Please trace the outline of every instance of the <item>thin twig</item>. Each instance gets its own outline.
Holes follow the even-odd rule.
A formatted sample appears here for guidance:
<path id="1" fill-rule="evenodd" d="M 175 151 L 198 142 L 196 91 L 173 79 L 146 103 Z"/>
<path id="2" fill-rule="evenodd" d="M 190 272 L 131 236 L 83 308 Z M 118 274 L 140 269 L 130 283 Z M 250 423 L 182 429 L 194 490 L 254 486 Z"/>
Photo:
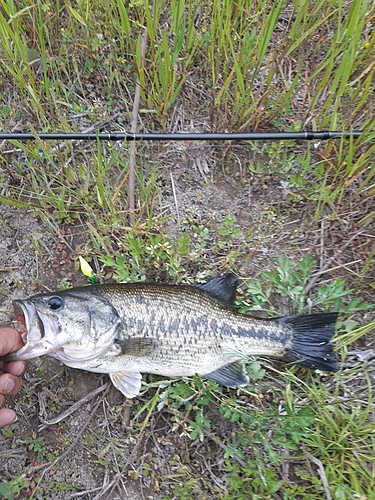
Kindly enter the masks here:
<path id="1" fill-rule="evenodd" d="M 74 493 L 70 495 L 70 499 L 75 498 L 86 495 L 90 493 L 96 492 L 97 491 L 103 488 L 102 487 L 101 485 L 100 487 L 75 493 Z"/>
<path id="2" fill-rule="evenodd" d="M 21 267 L 19 266 L 8 266 L 6 267 L 0 268 L 0 271 L 3 272 L 12 271 L 10 270 L 18 269 Z"/>
<path id="3" fill-rule="evenodd" d="M 94 390 L 72 405 L 60 415 L 56 417 L 49 420 L 41 420 L 42 424 L 38 429 L 39 432 L 51 425 L 53 425 L 61 421 L 66 418 L 73 413 L 79 408 L 88 402 L 97 395 L 101 392 L 107 388 L 108 382 L 100 387 Z"/>
<path id="4" fill-rule="evenodd" d="M 97 122 L 94 124 L 85 129 L 80 132 L 82 134 L 90 133 L 101 129 L 120 116 L 121 114 L 122 113 L 118 112 L 113 115 L 108 117 L 104 120 Z M 59 144 L 51 149 L 50 152 L 52 154 L 59 150 L 63 150 L 67 145 L 67 141 L 64 141 Z M 40 155 L 44 154 L 41 151 Z"/>
<path id="5" fill-rule="evenodd" d="M 207 462 L 206 458 L 205 458 L 204 454 L 197 453 L 197 454 L 202 460 L 206 468 L 210 475 L 212 480 L 221 490 L 226 491 L 226 488 L 223 480 L 219 478 L 212 472 L 211 467 Z"/>
<path id="6" fill-rule="evenodd" d="M 112 495 L 118 484 L 124 475 L 129 464 L 134 457 L 135 453 L 138 449 L 144 437 L 148 423 L 156 406 L 159 396 L 159 388 L 150 402 L 151 404 L 148 413 L 143 421 L 141 431 L 138 440 L 126 462 L 120 471 L 117 473 L 112 482 L 105 491 L 99 493 L 93 500 L 98 500 L 110 489 L 109 494 L 108 492 L 107 500 L 112 499 Z"/>
<path id="7" fill-rule="evenodd" d="M 171 170 L 170 172 L 169 171 L 170 175 L 172 189 L 175 205 L 177 217 L 178 223 L 180 222 L 180 218 L 179 213 L 178 202 L 175 187 L 174 181 Z"/>
<path id="8" fill-rule="evenodd" d="M 211 440 L 221 448 L 226 451 L 228 451 L 228 447 L 222 442 L 220 440 L 215 434 L 203 428 L 202 427 L 202 431 L 206 437 L 210 438 Z M 173 416 L 180 415 L 186 423 L 190 425 L 194 423 L 192 420 L 185 416 L 180 412 L 176 410 L 177 411 L 173 412 L 167 409 L 163 410 Z M 247 463 L 239 457 L 236 455 L 232 455 L 232 459 L 237 461 L 242 467 L 247 467 Z"/>
<path id="9" fill-rule="evenodd" d="M 125 175 L 117 188 L 115 193 L 114 194 L 112 198 L 112 203 L 115 201 L 118 195 L 126 181 L 129 175 L 129 169 L 128 169 Z"/>
<path id="10" fill-rule="evenodd" d="M 341 264 L 331 268 L 318 271 L 316 273 L 312 274 L 312 277 L 321 276 L 321 275 L 331 271 L 336 270 L 342 268 L 346 268 L 344 269 L 348 270 L 348 266 L 361 262 L 362 262 L 361 258 L 356 260 L 345 264 Z"/>
<path id="11" fill-rule="evenodd" d="M 103 402 L 103 411 L 105 419 L 106 429 L 107 427 L 107 432 L 111 440 L 111 438 L 112 438 L 110 426 L 108 421 L 106 409 L 106 405 L 104 401 Z M 117 459 L 116 453 L 115 453 L 112 448 L 113 457 L 114 463 L 115 461 L 116 470 L 119 470 L 120 467 L 119 466 Z M 121 478 L 122 485 L 124 489 L 125 492 L 126 490 L 126 488 Z"/>
<path id="12" fill-rule="evenodd" d="M 326 496 L 326 500 L 332 500 L 331 493 L 330 495 L 329 485 L 325 472 L 324 467 L 322 462 L 304 449 L 303 451 L 308 459 L 318 466 L 319 475 L 323 484 Z"/>
<path id="13" fill-rule="evenodd" d="M 123 476 L 129 464 L 135 456 L 136 452 L 138 449 L 143 439 L 146 429 L 144 429 L 141 433 L 137 442 L 127 460 L 122 468 L 122 470 L 116 474 L 112 482 L 92 500 L 98 500 L 103 497 L 103 495 L 109 491 L 107 498 L 107 500 L 113 499 L 112 494 Z"/>
<path id="14" fill-rule="evenodd" d="M 72 451 L 76 448 L 78 442 L 88 426 L 99 407 L 104 400 L 111 386 L 112 385 L 108 383 L 106 388 L 103 394 L 99 400 L 95 405 L 89 416 L 78 433 L 74 440 L 63 453 L 44 469 L 41 475 L 38 485 L 42 483 L 41 482 L 46 472 L 52 469 Z M 33 498 L 34 494 L 38 490 L 38 486 L 34 490 L 32 495 L 31 495 L 30 499 Z"/>
<path id="15" fill-rule="evenodd" d="M 321 269 L 313 276 L 307 284 L 305 288 L 305 293 L 307 296 L 307 294 L 315 285 L 320 275 L 327 271 L 328 269 L 335 257 L 333 255 L 332 257 L 328 259 Z M 357 233 L 351 237 L 345 244 L 338 249 L 338 253 L 342 253 L 350 244 L 357 236 L 358 233 Z"/>
<path id="16" fill-rule="evenodd" d="M 135 165 L 136 145 L 136 141 L 131 141 L 129 148 L 129 169 L 128 192 L 128 208 L 130 212 L 129 217 L 129 223 L 133 224 L 135 220 L 134 214 L 135 206 Z M 137 130 L 137 124 L 140 99 L 140 79 L 138 78 L 136 86 L 133 106 L 131 128 L 131 133 L 135 134 Z M 144 62 L 148 36 L 147 29 L 144 30 L 141 41 L 141 66 L 138 71 L 143 71 Z"/>
<path id="17" fill-rule="evenodd" d="M 19 126 L 21 125 L 22 121 L 19 121 L 13 128 L 12 126 L 11 132 L 13 132 L 18 129 Z M 0 147 L 0 151 L 1 151 L 6 141 L 5 139 L 1 142 Z M 3 155 L 4 154 L 8 152 L 2 151 Z M 13 151 L 14 150 L 10 151 L 13 152 Z"/>

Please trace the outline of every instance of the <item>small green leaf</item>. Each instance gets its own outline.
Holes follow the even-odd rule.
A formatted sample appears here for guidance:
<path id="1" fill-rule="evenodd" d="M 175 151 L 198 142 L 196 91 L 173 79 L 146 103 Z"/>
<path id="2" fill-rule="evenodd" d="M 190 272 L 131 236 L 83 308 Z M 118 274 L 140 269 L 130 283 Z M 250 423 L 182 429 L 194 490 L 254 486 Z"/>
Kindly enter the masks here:
<path id="1" fill-rule="evenodd" d="M 10 438 L 14 435 L 13 434 L 12 430 L 8 429 L 2 429 L 2 433 L 6 438 Z"/>
<path id="2" fill-rule="evenodd" d="M 13 499 L 14 497 L 12 494 L 10 495 L 11 492 L 10 491 L 8 484 L 4 482 L 0 482 L 0 496 L 1 494 L 4 498 Z M 7 495 L 7 497 L 4 496 Z"/>
<path id="3" fill-rule="evenodd" d="M 67 7 L 71 13 L 79 22 L 81 24 L 86 27 L 88 26 L 82 17 L 71 5 L 67 4 Z"/>

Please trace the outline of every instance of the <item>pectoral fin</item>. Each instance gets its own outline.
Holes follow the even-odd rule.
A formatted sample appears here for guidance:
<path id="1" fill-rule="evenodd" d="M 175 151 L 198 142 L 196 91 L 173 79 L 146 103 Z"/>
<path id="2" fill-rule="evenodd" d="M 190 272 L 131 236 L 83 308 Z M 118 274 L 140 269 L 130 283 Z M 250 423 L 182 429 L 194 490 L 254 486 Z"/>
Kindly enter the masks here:
<path id="1" fill-rule="evenodd" d="M 222 367 L 210 373 L 203 375 L 205 378 L 213 380 L 223 385 L 231 388 L 235 388 L 240 386 L 244 386 L 248 385 L 249 381 L 248 375 L 246 373 L 243 363 L 239 361 L 237 361 Z"/>
<path id="2" fill-rule="evenodd" d="M 155 350 L 157 346 L 156 340 L 152 339 L 140 337 L 133 337 L 120 340 L 117 339 L 113 342 L 121 348 L 121 354 L 138 357 L 151 357 Z"/>
<path id="3" fill-rule="evenodd" d="M 141 373 L 137 372 L 125 372 L 119 371 L 110 374 L 110 377 L 115 387 L 122 392 L 125 396 L 129 398 L 133 398 L 137 396 L 140 391 L 142 381 L 142 377 Z"/>

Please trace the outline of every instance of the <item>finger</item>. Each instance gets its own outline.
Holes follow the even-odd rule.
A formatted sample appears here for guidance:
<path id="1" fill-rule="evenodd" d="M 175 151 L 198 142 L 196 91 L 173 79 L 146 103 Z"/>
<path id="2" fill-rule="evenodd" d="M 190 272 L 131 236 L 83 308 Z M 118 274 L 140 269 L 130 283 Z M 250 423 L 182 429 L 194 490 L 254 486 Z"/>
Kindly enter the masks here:
<path id="1" fill-rule="evenodd" d="M 1 334 L 0 335 L 0 356 L 7 354 L 10 352 L 16 351 L 21 348 L 24 344 L 22 340 L 21 335 L 17 331 L 12 328 L 8 327 L 2 327 L 0 330 Z"/>
<path id="2" fill-rule="evenodd" d="M 19 379 L 15 376 L 7 373 L 0 375 L 0 393 L 6 395 L 13 395 L 17 393 L 19 391 L 21 383 Z"/>
<path id="3" fill-rule="evenodd" d="M 1 367 L 1 362 L 0 365 L 0 374 L 3 372 L 7 372 L 11 374 L 19 377 L 23 375 L 27 368 L 27 362 L 23 361 L 14 361 L 10 362 L 3 362 Z"/>
<path id="4" fill-rule="evenodd" d="M 6 408 L 2 408 L 4 409 L 0 409 L 0 428 L 13 422 L 17 419 L 16 414 L 13 410 Z"/>

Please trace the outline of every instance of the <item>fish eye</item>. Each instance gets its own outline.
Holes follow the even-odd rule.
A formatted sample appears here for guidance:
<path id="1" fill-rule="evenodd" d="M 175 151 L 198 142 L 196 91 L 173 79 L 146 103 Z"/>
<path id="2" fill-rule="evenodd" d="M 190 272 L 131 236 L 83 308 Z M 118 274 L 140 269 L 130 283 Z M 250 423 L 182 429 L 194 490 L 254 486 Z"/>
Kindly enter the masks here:
<path id="1" fill-rule="evenodd" d="M 51 310 L 57 311 L 58 310 L 63 306 L 63 300 L 59 297 L 55 296 L 57 297 L 52 297 L 48 300 L 47 304 Z"/>

